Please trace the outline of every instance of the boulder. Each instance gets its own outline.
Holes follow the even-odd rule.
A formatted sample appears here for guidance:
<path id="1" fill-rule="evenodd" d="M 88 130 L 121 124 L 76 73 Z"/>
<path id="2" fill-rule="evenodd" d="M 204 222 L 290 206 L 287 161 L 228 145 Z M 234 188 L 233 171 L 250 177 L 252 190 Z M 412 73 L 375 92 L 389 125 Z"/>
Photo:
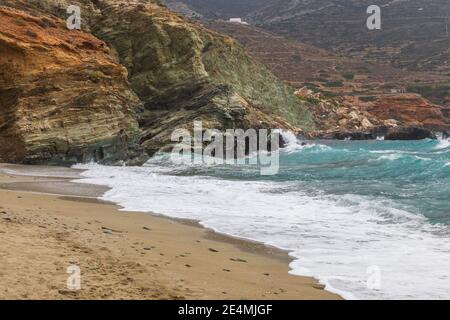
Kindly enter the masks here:
<path id="1" fill-rule="evenodd" d="M 363 118 L 361 122 L 361 126 L 362 126 L 364 130 L 369 129 L 373 127 L 373 125 L 367 118 Z"/>
<path id="2" fill-rule="evenodd" d="M 349 118 L 353 120 L 357 120 L 359 123 L 360 117 L 356 111 L 351 111 L 348 115 Z"/>
<path id="3" fill-rule="evenodd" d="M 349 112 L 349 109 L 348 109 L 344 107 L 340 107 L 336 110 L 336 114 L 341 117 L 342 117 L 346 116 Z"/>
<path id="4" fill-rule="evenodd" d="M 390 127 L 396 127 L 398 126 L 398 122 L 396 120 L 392 119 L 386 119 L 388 120 L 384 120 L 383 123 L 385 126 Z"/>

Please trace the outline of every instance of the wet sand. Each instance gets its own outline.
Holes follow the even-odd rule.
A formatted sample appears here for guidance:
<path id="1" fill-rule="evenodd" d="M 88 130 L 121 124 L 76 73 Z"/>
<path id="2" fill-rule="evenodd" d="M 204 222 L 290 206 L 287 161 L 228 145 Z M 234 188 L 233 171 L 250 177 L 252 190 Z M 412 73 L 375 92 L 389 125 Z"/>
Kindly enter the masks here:
<path id="1" fill-rule="evenodd" d="M 146 213 L 133 213 L 122 211 L 116 205 L 99 201 L 97 197 L 107 190 L 105 187 L 73 183 L 69 181 L 78 178 L 80 171 L 74 169 L 0 164 L 0 281 L 0 299 L 341 299 L 336 295 L 328 292 L 313 278 L 288 275 L 288 264 L 291 260 L 286 252 L 257 243 L 221 235 L 201 227 L 194 221 L 176 220 Z M 67 290 L 68 267 L 74 265 L 79 266 L 81 273 L 81 290 Z"/>

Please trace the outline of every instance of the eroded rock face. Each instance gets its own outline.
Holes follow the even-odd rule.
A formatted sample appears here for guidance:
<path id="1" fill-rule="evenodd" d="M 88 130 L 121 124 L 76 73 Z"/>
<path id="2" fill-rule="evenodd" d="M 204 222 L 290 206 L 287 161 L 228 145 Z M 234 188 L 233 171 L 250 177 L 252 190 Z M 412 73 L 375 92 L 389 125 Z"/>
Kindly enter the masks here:
<path id="1" fill-rule="evenodd" d="M 382 120 L 393 119 L 405 126 L 421 126 L 427 129 L 434 130 L 445 130 L 450 128 L 450 121 L 443 107 L 432 104 L 419 95 L 415 94 L 395 94 L 393 95 L 384 95 L 379 97 L 373 102 L 367 104 L 367 111 Z"/>
<path id="2" fill-rule="evenodd" d="M 312 115 L 302 102 L 293 95 L 293 91 L 276 78 L 269 70 L 249 57 L 243 48 L 230 38 L 208 30 L 201 25 L 189 22 L 170 11 L 155 0 L 81 0 L 77 1 L 57 0 L 0 0 L 1 4 L 23 9 L 40 16 L 50 14 L 63 18 L 68 17 L 65 10 L 69 4 L 79 5 L 82 9 L 83 29 L 106 42 L 111 49 L 107 56 L 114 55 L 128 71 L 128 80 L 135 95 L 128 90 L 126 80 L 122 83 L 124 90 L 117 87 L 121 82 L 113 81 L 112 87 L 101 86 L 102 93 L 114 92 L 107 99 L 117 99 L 126 104 L 124 114 L 133 109 L 133 105 L 141 103 L 134 118 L 130 116 L 133 128 L 137 130 L 136 120 L 143 132 L 140 144 L 150 155 L 171 143 L 170 136 L 175 128 L 191 128 L 194 120 L 202 120 L 204 128 L 226 129 L 239 128 L 279 128 L 292 129 L 296 127 L 306 129 L 314 127 Z M 76 84 L 73 88 L 65 87 L 60 92 L 79 90 L 78 102 L 88 106 L 100 98 L 92 99 L 92 89 L 86 90 Z M 88 70 L 104 72 L 100 61 L 98 65 L 80 59 L 78 67 L 87 63 Z M 47 83 L 56 83 L 50 74 L 46 70 Z M 114 115 L 111 122 L 107 117 L 98 119 L 113 124 L 116 119 Z M 50 92 L 43 95 L 47 100 L 52 98 Z M 70 132 L 66 136 L 71 137 L 75 133 Z M 42 138 L 40 131 L 36 136 Z"/>
<path id="3" fill-rule="evenodd" d="M 129 71 L 129 80 L 134 90 L 144 103 L 139 121 L 144 133 L 142 144 L 147 152 L 154 153 L 159 147 L 170 143 L 170 136 L 175 128 L 191 128 L 194 120 L 202 120 L 204 128 L 214 128 L 220 130 L 235 128 L 292 128 L 296 126 L 305 128 L 313 126 L 312 118 L 307 108 L 293 95 L 293 91 L 280 82 L 268 69 L 252 60 L 241 46 L 230 38 L 211 31 L 200 25 L 187 22 L 182 18 L 153 1 L 98 0 L 96 5 L 102 13 L 101 17 L 91 28 L 96 35 L 109 43 L 117 52 L 121 62 Z"/>
<path id="4" fill-rule="evenodd" d="M 309 106 L 314 114 L 320 130 L 309 132 L 305 135 L 311 138 L 338 139 L 351 139 L 358 140 L 375 139 L 384 135 L 387 140 L 418 140 L 426 138 L 437 138 L 433 132 L 447 131 L 450 127 L 447 109 L 433 104 L 417 94 L 382 94 L 373 97 L 373 101 L 368 102 L 356 97 L 349 97 L 330 99 L 326 99 L 319 93 L 310 93 L 300 89 L 296 94 L 302 99 L 310 102 Z"/>
<path id="5" fill-rule="evenodd" d="M 107 45 L 90 34 L 80 31 L 71 31 L 66 28 L 64 21 L 53 16 L 41 14 L 33 16 L 26 12 L 6 7 L 0 7 L 0 108 L 0 157 L 2 161 L 32 163 L 69 163 L 90 161 L 111 162 L 130 159 L 137 155 L 136 143 L 140 135 L 137 121 L 135 120 L 134 109 L 139 104 L 139 99 L 129 88 L 126 69 L 114 60 Z"/>

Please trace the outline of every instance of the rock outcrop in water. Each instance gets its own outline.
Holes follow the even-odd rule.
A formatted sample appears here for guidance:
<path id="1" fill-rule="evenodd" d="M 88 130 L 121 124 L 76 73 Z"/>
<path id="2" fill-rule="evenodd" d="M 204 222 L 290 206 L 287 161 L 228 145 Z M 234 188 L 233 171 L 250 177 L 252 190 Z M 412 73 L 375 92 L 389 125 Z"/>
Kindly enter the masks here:
<path id="1" fill-rule="evenodd" d="M 415 140 L 436 137 L 434 133 L 449 130 L 450 122 L 445 112 L 445 108 L 432 104 L 418 94 L 387 94 L 374 97 L 373 101 L 363 101 L 359 98 L 352 97 L 328 99 L 323 97 L 320 93 L 315 93 L 305 88 L 296 92 L 300 99 L 310 102 L 310 107 L 321 130 L 314 131 L 307 134 L 310 138 L 341 139 L 350 138 L 356 140 L 374 139 L 383 136 L 390 140 Z"/>
<path id="2" fill-rule="evenodd" d="M 12 52 L 13 64 L 2 53 L 2 61 L 10 67 L 21 66 L 17 71 L 6 72 L 0 86 L 3 107 L 1 113 L 2 120 L 1 139 L 12 142 L 1 150 L 3 160 L 21 162 L 39 162 L 56 160 L 79 161 L 128 158 L 134 155 L 133 150 L 141 147 L 150 155 L 170 143 L 170 136 L 175 128 L 191 128 L 194 120 L 202 120 L 205 128 L 299 128 L 312 129 L 314 124 L 311 114 L 304 104 L 293 95 L 293 90 L 283 84 L 266 68 L 249 57 L 239 44 L 230 38 L 208 30 L 201 25 L 187 22 L 156 1 L 94 0 L 69 1 L 41 0 L 18 1 L 0 0 L 0 4 L 22 10 L 21 12 L 3 8 L 2 19 L 15 19 L 4 13 L 13 11 L 19 21 L 11 31 L 0 30 L 3 39 L 2 52 Z M 69 4 L 79 5 L 82 10 L 83 32 L 64 29 L 62 18 L 67 17 L 66 10 Z M 50 21 L 56 25 L 47 26 L 41 21 Z"/>

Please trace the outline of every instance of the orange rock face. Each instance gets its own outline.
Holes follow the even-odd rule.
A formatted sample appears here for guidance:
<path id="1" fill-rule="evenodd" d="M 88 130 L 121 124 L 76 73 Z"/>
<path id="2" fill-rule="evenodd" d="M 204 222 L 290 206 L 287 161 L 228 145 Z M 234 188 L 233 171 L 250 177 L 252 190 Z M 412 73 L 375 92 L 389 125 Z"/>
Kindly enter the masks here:
<path id="1" fill-rule="evenodd" d="M 382 120 L 394 119 L 403 125 L 422 126 L 428 129 L 437 130 L 447 130 L 450 126 L 449 118 L 444 114 L 444 110 L 442 107 L 432 104 L 419 95 L 415 94 L 396 94 L 394 95 L 386 95 L 378 96 L 375 102 L 367 104 L 367 111 Z"/>
<path id="2" fill-rule="evenodd" d="M 33 16 L 25 12 L 5 7 L 0 8 L 0 160 L 18 162 L 72 162 L 92 160 L 119 160 L 126 157 L 129 149 L 138 138 L 139 129 L 132 110 L 139 101 L 135 95 L 129 88 L 126 69 L 115 61 L 104 42 L 85 32 L 67 29 L 64 21 L 50 15 Z"/>

